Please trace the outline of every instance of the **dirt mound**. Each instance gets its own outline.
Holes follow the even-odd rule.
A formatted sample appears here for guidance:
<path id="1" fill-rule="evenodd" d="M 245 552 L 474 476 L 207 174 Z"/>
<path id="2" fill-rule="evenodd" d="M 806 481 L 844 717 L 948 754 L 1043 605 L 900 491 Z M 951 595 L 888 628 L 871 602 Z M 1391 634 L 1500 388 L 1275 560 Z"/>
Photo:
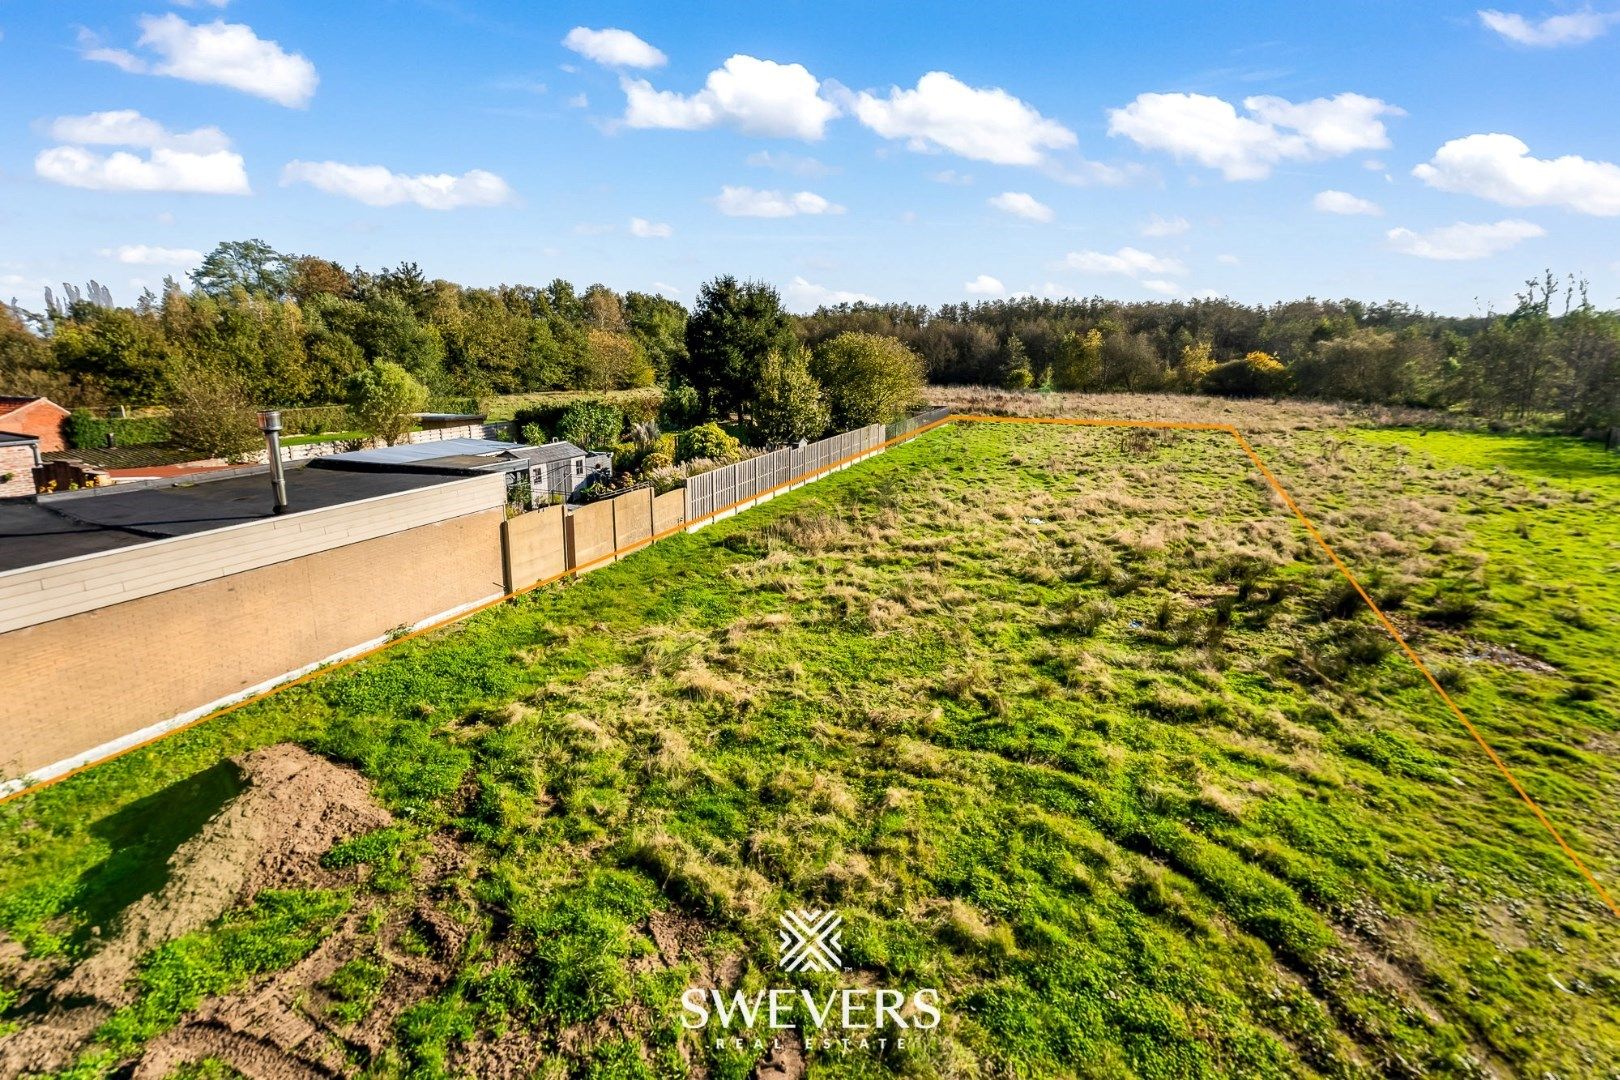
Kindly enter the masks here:
<path id="1" fill-rule="evenodd" d="M 295 746 L 282 745 L 256 750 L 234 761 L 242 774 L 243 790 L 170 857 L 166 883 L 127 907 L 103 945 L 45 991 L 42 1018 L 0 1041 L 0 1076 L 64 1068 L 97 1025 L 113 1010 L 132 1001 L 130 983 L 139 958 L 162 943 L 203 928 L 234 907 L 248 902 L 263 889 L 337 884 L 337 875 L 320 867 L 320 858 L 337 841 L 390 824 L 391 816 L 372 801 L 368 783 L 359 774 Z"/>

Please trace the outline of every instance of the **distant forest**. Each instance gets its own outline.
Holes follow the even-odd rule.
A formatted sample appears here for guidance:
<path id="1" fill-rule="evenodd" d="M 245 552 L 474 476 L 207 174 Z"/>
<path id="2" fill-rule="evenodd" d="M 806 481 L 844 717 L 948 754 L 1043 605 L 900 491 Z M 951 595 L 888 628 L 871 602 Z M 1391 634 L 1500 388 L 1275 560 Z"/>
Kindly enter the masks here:
<path id="1" fill-rule="evenodd" d="M 48 295 L 44 312 L 0 307 L 0 394 L 43 393 L 70 407 L 163 404 L 191 372 L 227 378 L 257 404 L 282 407 L 342 402 L 355 375 L 380 362 L 398 363 L 443 401 L 548 390 L 697 385 L 707 400 L 737 406 L 749 399 L 746 383 L 770 353 L 807 352 L 849 330 L 897 339 L 918 355 L 930 382 L 1070 390 L 1183 391 L 1242 396 L 1281 396 L 1460 409 L 1485 417 L 1545 421 L 1573 431 L 1620 425 L 1620 313 L 1592 304 L 1582 283 L 1546 275 L 1526 283 L 1512 311 L 1473 317 L 1439 316 L 1403 304 L 1303 299 L 1260 307 L 1220 299 L 1150 302 L 1029 298 L 947 305 L 853 304 L 791 316 L 770 287 L 721 277 L 705 286 L 692 311 L 662 296 L 554 281 L 544 286 L 473 288 L 427 278 L 413 262 L 374 272 L 343 267 L 325 258 L 282 254 L 260 241 L 221 243 L 184 283 L 171 280 L 124 308 L 96 283 Z M 734 385 L 728 394 L 709 393 L 721 370 Z"/>

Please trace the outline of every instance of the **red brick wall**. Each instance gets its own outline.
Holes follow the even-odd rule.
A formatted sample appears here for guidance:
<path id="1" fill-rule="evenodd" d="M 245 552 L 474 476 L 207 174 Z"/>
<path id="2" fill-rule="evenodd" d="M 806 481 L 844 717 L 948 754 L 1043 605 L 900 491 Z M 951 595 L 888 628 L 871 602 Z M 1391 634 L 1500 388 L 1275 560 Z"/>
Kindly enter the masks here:
<path id="1" fill-rule="evenodd" d="M 39 399 L 7 413 L 0 414 L 0 431 L 37 437 L 42 454 L 66 449 L 61 431 L 62 423 L 68 414 L 67 410 L 46 399 Z"/>

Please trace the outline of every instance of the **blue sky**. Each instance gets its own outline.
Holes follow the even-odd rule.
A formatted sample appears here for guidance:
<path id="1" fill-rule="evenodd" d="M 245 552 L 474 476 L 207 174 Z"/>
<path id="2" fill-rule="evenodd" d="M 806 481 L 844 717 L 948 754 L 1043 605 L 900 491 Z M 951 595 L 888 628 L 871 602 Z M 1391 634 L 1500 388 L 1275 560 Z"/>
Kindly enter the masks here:
<path id="1" fill-rule="evenodd" d="M 726 272 L 774 282 L 798 310 L 843 297 L 936 303 L 1027 293 L 1132 298 L 1218 294 L 1257 303 L 1308 295 L 1402 300 L 1456 314 L 1510 303 L 1515 287 L 1542 267 L 1585 275 L 1606 307 L 1620 299 L 1619 22 L 1607 7 L 1479 7 L 1448 3 L 650 4 L 543 5 L 472 0 L 144 3 L 0 0 L 0 293 L 38 308 L 41 284 L 98 278 L 124 303 L 222 240 L 261 236 L 277 248 L 374 268 L 414 259 L 430 275 L 479 285 L 564 278 L 691 299 L 702 279 Z"/>

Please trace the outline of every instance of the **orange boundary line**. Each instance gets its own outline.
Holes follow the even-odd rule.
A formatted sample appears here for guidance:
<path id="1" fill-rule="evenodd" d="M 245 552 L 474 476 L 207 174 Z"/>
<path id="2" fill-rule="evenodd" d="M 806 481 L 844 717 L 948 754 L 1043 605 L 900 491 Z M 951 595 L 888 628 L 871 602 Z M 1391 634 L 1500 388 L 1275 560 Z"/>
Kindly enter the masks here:
<path id="1" fill-rule="evenodd" d="M 1219 432 L 1232 436 L 1244 453 L 1382 625 L 1521 798 L 1610 910 L 1620 918 L 1620 908 L 1535 800 L 1441 684 L 1239 430 L 1234 425 L 1200 422 L 1044 417 L 1020 417 L 966 414 L 947 416 L 830 463 L 818 469 L 642 539 L 460 613 L 295 678 L 59 776 L 0 798 L 0 804 L 43 790 L 81 772 L 154 743 L 169 736 L 256 703 L 282 691 L 466 619 L 507 600 L 610 561 L 695 525 L 705 523 L 746 503 L 807 482 L 878 451 L 953 422 L 1022 423 L 1095 427 L 1122 427 Z"/>

